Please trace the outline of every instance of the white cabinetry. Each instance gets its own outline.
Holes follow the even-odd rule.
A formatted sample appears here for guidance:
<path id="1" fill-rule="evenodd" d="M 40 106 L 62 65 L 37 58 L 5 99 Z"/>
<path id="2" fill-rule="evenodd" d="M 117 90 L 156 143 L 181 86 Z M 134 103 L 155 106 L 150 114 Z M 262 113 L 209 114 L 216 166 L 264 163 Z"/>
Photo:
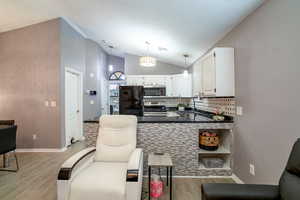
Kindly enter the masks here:
<path id="1" fill-rule="evenodd" d="M 191 97 L 192 95 L 192 81 L 191 74 L 186 75 L 182 74 L 176 74 L 178 75 L 173 75 L 171 76 L 172 82 L 172 88 L 173 86 L 172 92 L 172 96 L 181 97 Z"/>
<path id="2" fill-rule="evenodd" d="M 153 86 L 165 86 L 166 88 L 166 96 L 175 97 L 191 97 L 192 95 L 192 79 L 191 74 L 186 75 L 182 74 L 177 74 L 175 75 L 127 75 L 126 77 L 126 81 L 127 85 L 132 85 Z"/>
<path id="3" fill-rule="evenodd" d="M 193 87 L 192 91 L 193 96 L 198 96 L 201 92 L 202 91 L 201 78 L 202 77 L 201 74 L 202 70 L 201 65 L 201 60 L 199 60 L 195 62 L 193 68 L 193 72 L 192 76 L 193 82 Z"/>
<path id="4" fill-rule="evenodd" d="M 215 48 L 201 59 L 194 64 L 193 85 L 193 94 L 199 94 L 204 97 L 211 96 L 221 97 L 222 96 L 226 97 L 227 96 L 235 96 L 235 92 L 234 69 L 234 48 Z"/>

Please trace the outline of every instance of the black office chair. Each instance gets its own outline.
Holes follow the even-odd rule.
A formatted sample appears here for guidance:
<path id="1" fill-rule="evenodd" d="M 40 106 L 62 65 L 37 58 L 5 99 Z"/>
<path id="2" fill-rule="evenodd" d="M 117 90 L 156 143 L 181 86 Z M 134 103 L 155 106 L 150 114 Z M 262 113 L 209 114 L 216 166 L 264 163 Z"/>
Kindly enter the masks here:
<path id="1" fill-rule="evenodd" d="M 0 155 L 4 154 L 3 155 L 3 168 L 0 169 L 0 171 L 3 171 L 16 172 L 19 170 L 19 166 L 17 156 L 15 151 L 16 149 L 16 138 L 17 126 L 8 126 L 10 127 L 0 129 Z M 16 163 L 16 169 L 7 169 L 6 166 L 6 159 L 5 154 L 13 151 Z"/>
<path id="2" fill-rule="evenodd" d="M 278 186 L 268 185 L 242 184 L 216 184 L 218 183 L 210 184 L 202 184 L 202 200 L 299 200 L 300 198 L 300 137 L 294 145 L 291 153 L 286 167 L 280 179 Z"/>

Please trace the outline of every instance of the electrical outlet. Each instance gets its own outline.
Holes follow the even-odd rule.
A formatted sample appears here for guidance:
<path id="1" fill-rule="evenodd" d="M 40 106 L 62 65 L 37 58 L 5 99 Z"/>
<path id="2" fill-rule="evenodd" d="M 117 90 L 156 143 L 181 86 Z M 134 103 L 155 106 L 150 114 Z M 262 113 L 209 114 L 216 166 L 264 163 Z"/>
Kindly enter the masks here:
<path id="1" fill-rule="evenodd" d="M 91 99 L 90 104 L 93 105 L 94 103 L 93 99 L 92 101 Z"/>
<path id="2" fill-rule="evenodd" d="M 35 134 L 33 134 L 33 140 L 36 140 L 37 139 L 37 135 Z"/>
<path id="3" fill-rule="evenodd" d="M 46 107 L 49 107 L 49 101 L 46 101 L 44 102 Z"/>
<path id="4" fill-rule="evenodd" d="M 251 175 L 255 176 L 255 166 L 252 164 L 249 165 L 249 170 Z"/>
<path id="5" fill-rule="evenodd" d="M 243 116 L 243 107 L 239 106 L 237 106 L 236 109 L 236 114 L 241 116 L 242 114 Z"/>

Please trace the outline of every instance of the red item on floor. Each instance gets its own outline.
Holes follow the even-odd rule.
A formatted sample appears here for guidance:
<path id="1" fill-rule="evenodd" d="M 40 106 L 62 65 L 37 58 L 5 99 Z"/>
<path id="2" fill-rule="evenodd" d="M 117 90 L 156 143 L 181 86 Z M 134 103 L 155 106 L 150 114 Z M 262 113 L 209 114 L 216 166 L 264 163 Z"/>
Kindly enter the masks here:
<path id="1" fill-rule="evenodd" d="M 156 181 L 151 181 L 151 189 L 150 193 L 151 197 L 156 198 L 160 197 L 163 193 L 163 182 L 159 180 L 154 180 Z"/>

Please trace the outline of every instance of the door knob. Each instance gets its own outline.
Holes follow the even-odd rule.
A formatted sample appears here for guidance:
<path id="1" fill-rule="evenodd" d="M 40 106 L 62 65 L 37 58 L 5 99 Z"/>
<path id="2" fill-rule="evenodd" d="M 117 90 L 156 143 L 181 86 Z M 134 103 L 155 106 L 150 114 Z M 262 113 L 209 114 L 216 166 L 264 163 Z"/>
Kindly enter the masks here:
<path id="1" fill-rule="evenodd" d="M 79 113 L 81 111 L 78 110 L 75 112 Z"/>

